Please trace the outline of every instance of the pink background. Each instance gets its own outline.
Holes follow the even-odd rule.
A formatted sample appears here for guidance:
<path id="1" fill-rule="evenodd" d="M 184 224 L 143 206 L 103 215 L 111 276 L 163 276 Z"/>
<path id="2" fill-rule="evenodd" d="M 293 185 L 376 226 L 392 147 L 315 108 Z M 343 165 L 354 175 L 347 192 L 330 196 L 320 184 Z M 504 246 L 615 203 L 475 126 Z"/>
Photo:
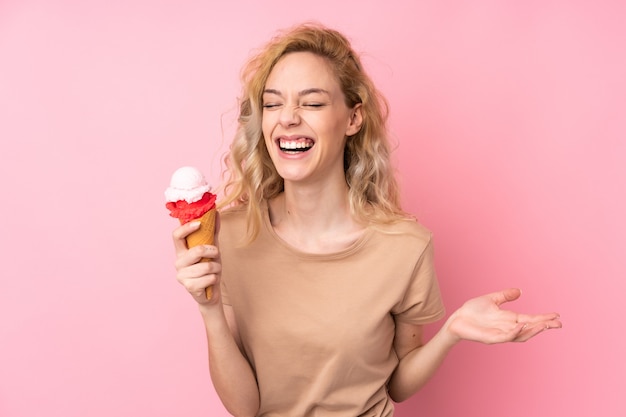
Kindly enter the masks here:
<path id="1" fill-rule="evenodd" d="M 194 303 L 175 281 L 170 233 L 176 223 L 164 210 L 162 193 L 174 168 L 188 163 L 201 167 L 215 184 L 219 181 L 220 161 L 234 129 L 239 68 L 250 53 L 278 29 L 311 18 L 346 32 L 392 106 L 391 128 L 400 148 L 396 154 L 407 206 L 435 233 L 439 276 L 449 313 L 469 297 L 510 286 L 521 286 L 525 295 L 513 307 L 530 312 L 560 311 L 566 327 L 521 345 L 483 346 L 468 343 L 457 346 L 429 386 L 398 408 L 397 416 L 625 416 L 623 316 L 626 236 L 626 8 L 623 1 L 318 1 L 314 2 L 272 1 L 69 1 L 0 0 L 0 257 L 0 417 L 64 416 L 227 416 L 211 387 L 207 369 L 204 334 Z"/>

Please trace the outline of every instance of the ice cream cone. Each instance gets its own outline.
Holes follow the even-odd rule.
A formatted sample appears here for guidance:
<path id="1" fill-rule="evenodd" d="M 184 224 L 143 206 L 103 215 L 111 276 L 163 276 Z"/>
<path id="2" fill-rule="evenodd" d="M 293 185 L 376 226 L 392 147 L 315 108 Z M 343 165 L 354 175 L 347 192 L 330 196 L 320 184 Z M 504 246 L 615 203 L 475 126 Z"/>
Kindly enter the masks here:
<path id="1" fill-rule="evenodd" d="M 199 221 L 201 227 L 186 237 L 187 247 L 191 248 L 200 245 L 213 245 L 217 212 L 215 206 L 216 195 L 210 192 L 211 189 L 201 171 L 194 167 L 186 166 L 178 169 L 172 175 L 169 186 L 165 191 L 166 208 L 170 211 L 170 216 L 178 218 L 181 225 L 190 221 Z M 206 288 L 206 299 L 212 299 L 212 285 Z M 200 262 L 208 262 L 210 259 L 203 258 Z"/>
<path id="2" fill-rule="evenodd" d="M 200 245 L 214 245 L 214 240 L 215 226 L 217 210 L 214 208 L 207 212 L 201 217 L 193 221 L 200 221 L 200 227 L 185 238 L 189 249 L 190 248 Z M 212 286 L 206 287 L 206 295 L 207 299 L 211 299 L 212 295 Z M 201 262 L 207 262 L 211 259 L 203 258 Z"/>

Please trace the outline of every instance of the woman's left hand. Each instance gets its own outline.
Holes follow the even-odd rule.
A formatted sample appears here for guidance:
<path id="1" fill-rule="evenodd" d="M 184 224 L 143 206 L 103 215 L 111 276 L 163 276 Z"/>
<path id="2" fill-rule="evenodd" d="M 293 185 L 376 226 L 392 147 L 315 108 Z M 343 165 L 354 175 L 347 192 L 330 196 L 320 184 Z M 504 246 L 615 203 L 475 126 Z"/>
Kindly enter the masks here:
<path id="1" fill-rule="evenodd" d="M 462 340 L 469 340 L 489 344 L 509 342 L 524 342 L 545 330 L 563 327 L 558 313 L 530 315 L 504 310 L 500 308 L 503 303 L 513 301 L 519 298 L 522 291 L 518 289 L 513 288 L 485 295 L 469 300 L 459 309 L 452 314 L 446 323 L 447 332 L 457 341 Z"/>

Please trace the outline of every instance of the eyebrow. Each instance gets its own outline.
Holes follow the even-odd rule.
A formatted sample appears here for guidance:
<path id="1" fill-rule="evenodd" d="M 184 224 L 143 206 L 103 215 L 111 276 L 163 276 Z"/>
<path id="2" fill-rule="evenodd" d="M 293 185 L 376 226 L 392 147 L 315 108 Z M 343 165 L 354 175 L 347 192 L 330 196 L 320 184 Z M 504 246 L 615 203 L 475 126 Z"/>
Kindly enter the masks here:
<path id="1" fill-rule="evenodd" d="M 315 93 L 330 95 L 328 91 L 321 88 L 309 88 L 304 90 L 303 90 L 298 93 L 298 96 L 302 97 L 311 94 L 317 94 Z M 282 93 L 278 90 L 274 89 L 266 89 L 262 92 L 265 94 L 272 94 L 277 95 L 282 97 Z"/>

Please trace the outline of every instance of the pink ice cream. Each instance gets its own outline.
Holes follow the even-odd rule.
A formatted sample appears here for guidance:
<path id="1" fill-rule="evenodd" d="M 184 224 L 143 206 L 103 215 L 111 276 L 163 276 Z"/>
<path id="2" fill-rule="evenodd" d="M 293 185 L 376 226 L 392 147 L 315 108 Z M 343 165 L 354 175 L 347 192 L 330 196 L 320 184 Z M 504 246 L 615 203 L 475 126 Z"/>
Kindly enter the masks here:
<path id="1" fill-rule="evenodd" d="M 182 224 L 201 217 L 207 212 L 215 207 L 216 195 L 210 192 L 211 188 L 204 176 L 196 167 L 185 166 L 178 169 L 172 175 L 169 187 L 165 190 L 166 208 L 170 210 L 170 216 L 178 218 L 181 224 Z"/>

